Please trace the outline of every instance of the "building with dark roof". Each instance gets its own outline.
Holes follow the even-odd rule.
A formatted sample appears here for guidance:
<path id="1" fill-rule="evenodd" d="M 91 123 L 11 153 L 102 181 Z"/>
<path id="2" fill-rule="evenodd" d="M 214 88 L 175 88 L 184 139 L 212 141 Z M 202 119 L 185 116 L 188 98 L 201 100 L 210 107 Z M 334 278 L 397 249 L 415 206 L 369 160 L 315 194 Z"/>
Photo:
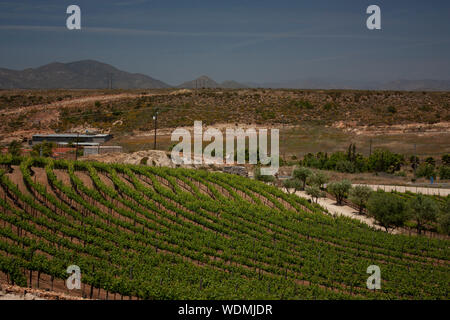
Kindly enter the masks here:
<path id="1" fill-rule="evenodd" d="M 69 133 L 64 134 L 39 134 L 33 135 L 31 140 L 29 140 L 29 145 L 35 145 L 44 142 L 53 142 L 59 145 L 66 145 L 70 144 L 82 146 L 97 146 L 102 144 L 112 139 L 114 135 L 108 134 L 85 134 Z"/>

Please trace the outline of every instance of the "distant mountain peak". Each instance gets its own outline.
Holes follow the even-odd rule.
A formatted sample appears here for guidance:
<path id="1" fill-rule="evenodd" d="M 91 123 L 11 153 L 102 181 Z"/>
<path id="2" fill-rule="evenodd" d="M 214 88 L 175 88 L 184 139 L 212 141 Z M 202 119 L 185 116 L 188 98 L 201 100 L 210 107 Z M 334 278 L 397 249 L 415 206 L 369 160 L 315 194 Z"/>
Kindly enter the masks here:
<path id="1" fill-rule="evenodd" d="M 202 75 L 200 76 L 195 80 L 204 80 L 215 81 L 206 75 Z"/>
<path id="2" fill-rule="evenodd" d="M 247 88 L 247 86 L 232 80 L 228 80 L 221 83 L 219 83 L 215 81 L 209 77 L 205 75 L 203 75 L 193 80 L 185 82 L 178 86 L 180 88 L 194 89 L 199 88 L 227 88 L 234 89 L 243 88 Z"/>
<path id="3" fill-rule="evenodd" d="M 193 80 L 185 82 L 177 87 L 190 89 L 205 88 L 218 88 L 219 84 L 209 77 L 205 75 L 203 75 Z"/>

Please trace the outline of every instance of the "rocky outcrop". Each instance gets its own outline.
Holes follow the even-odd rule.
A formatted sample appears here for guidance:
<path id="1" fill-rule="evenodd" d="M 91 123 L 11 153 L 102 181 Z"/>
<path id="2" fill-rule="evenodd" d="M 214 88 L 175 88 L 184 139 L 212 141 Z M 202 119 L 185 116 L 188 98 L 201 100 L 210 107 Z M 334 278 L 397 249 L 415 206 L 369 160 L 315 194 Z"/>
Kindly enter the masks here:
<path id="1" fill-rule="evenodd" d="M 248 173 L 245 167 L 243 166 L 227 166 L 223 168 L 223 172 L 231 174 L 234 174 L 239 175 L 244 177 L 248 177 Z"/>
<path id="2" fill-rule="evenodd" d="M 91 155 L 80 158 L 80 160 L 94 160 L 107 163 L 140 164 L 154 166 L 175 167 L 171 160 L 165 151 L 155 150 L 144 150 L 131 153 L 110 153 L 95 155 Z"/>

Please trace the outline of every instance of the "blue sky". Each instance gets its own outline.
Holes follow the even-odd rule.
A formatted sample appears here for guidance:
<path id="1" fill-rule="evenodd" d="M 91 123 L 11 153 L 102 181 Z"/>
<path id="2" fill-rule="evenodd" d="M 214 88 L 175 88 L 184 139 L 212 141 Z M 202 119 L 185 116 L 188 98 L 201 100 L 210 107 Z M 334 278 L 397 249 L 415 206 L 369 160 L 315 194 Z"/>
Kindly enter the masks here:
<path id="1" fill-rule="evenodd" d="M 389 1 L 341 0 L 288 1 L 244 0 L 209 1 L 191 0 L 180 1 L 168 0 L 44 0 L 0 1 L 0 67 L 19 69 L 34 67 L 55 61 L 66 62 L 87 59 L 93 59 L 108 63 L 126 71 L 143 73 L 174 85 L 206 73 L 217 81 L 230 79 L 260 83 L 309 78 L 383 81 L 399 79 L 450 79 L 450 1 L 432 0 L 428 1 L 402 0 Z M 82 30 L 70 31 L 65 28 L 66 7 L 74 3 L 81 7 Z M 365 9 L 372 4 L 380 5 L 382 17 L 382 30 L 367 30 Z"/>

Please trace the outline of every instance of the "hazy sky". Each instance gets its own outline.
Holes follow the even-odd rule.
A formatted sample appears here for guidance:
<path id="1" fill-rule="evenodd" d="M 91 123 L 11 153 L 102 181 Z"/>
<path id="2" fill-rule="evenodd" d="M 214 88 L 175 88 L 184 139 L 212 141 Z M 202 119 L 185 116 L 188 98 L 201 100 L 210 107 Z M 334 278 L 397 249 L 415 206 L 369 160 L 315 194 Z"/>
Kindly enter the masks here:
<path id="1" fill-rule="evenodd" d="M 293 1 L 239 0 L 187 0 L 183 1 L 163 0 L 44 0 L 0 1 L 0 67 L 19 69 L 38 66 L 56 61 L 65 62 L 86 59 L 93 59 L 108 63 L 126 71 L 143 73 L 174 85 L 206 73 L 218 82 L 229 79 L 256 82 L 268 82 L 308 78 L 326 78 L 356 80 L 433 79 L 450 79 L 450 1 L 446 0 L 379 0 L 375 1 L 355 0 L 297 0 Z M 366 9 L 371 3 L 381 6 L 382 30 L 367 30 L 366 25 Z M 81 7 L 82 29 L 70 31 L 66 27 L 66 7 L 74 3 Z"/>

